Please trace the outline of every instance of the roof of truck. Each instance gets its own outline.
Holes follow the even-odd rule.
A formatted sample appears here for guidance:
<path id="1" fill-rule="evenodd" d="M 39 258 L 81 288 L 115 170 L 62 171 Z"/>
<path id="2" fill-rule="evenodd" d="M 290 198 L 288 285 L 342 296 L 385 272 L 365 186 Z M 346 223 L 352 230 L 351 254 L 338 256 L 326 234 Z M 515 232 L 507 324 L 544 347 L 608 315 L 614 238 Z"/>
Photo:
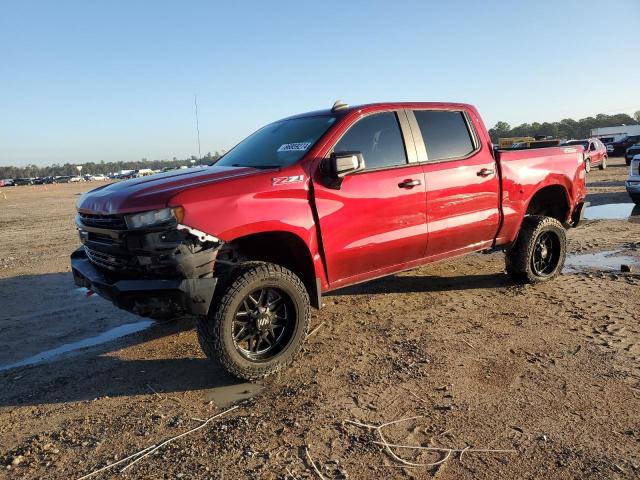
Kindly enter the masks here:
<path id="1" fill-rule="evenodd" d="M 282 120 L 287 120 L 291 119 L 318 116 L 327 116 L 331 115 L 340 117 L 345 115 L 350 112 L 365 109 L 409 108 L 453 109 L 473 109 L 474 107 L 468 104 L 453 102 L 408 102 L 382 102 L 354 105 L 344 105 L 337 109 L 330 108 L 313 111 L 297 114 L 281 119 Z"/>

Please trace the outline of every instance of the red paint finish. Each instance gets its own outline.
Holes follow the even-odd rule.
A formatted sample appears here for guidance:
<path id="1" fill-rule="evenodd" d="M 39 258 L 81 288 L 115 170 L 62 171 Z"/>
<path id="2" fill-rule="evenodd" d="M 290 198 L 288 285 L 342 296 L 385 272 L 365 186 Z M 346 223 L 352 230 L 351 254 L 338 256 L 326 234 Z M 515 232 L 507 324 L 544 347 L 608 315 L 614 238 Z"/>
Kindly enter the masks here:
<path id="1" fill-rule="evenodd" d="M 499 162 L 502 173 L 502 200 L 503 224 L 496 239 L 496 245 L 508 244 L 515 239 L 528 206 L 535 193 L 546 187 L 561 188 L 565 194 L 567 203 L 569 207 L 566 220 L 570 220 L 572 213 L 578 205 L 583 202 L 586 195 L 585 172 L 581 147 L 555 147 L 542 149 L 509 151 L 503 151 L 499 153 Z"/>
<path id="2" fill-rule="evenodd" d="M 84 213 L 120 214 L 181 205 L 185 213 L 183 223 L 229 242 L 251 235 L 267 232 L 285 232 L 296 237 L 305 246 L 324 291 L 385 275 L 432 261 L 493 246 L 508 246 L 515 238 L 530 201 L 539 190 L 550 186 L 561 190 L 566 198 L 568 220 L 586 195 L 582 148 L 551 148 L 494 153 L 487 131 L 475 108 L 469 105 L 446 103 L 387 103 L 354 107 L 341 111 L 325 135 L 294 165 L 267 170 L 251 168 L 215 167 L 184 170 L 111 184 L 88 193 L 79 200 L 78 209 Z M 464 112 L 474 126 L 477 150 L 466 158 L 437 162 L 416 162 L 396 167 L 360 172 L 345 177 L 340 189 L 329 188 L 323 181 L 319 167 L 343 134 L 363 116 L 379 112 L 420 109 L 453 110 Z M 420 184 L 407 189 L 398 186 L 408 180 L 419 180 Z M 418 159 L 412 143 L 406 144 L 409 158 Z M 420 133 L 410 132 L 414 139 Z"/>
<path id="3" fill-rule="evenodd" d="M 423 258 L 427 244 L 427 227 L 425 201 L 424 174 L 419 163 L 408 166 L 355 174 L 345 178 L 341 188 L 337 190 L 324 187 L 321 183 L 315 183 L 315 202 L 318 213 L 329 277 L 333 287 L 350 283 L 350 278 L 373 272 Z M 399 184 L 412 179 L 420 180 L 420 185 L 410 188 L 400 188 Z"/>
<path id="4" fill-rule="evenodd" d="M 435 259 L 469 250 L 477 250 L 490 247 L 498 231 L 500 219 L 499 185 L 497 167 L 491 154 L 486 148 L 467 159 L 429 164 L 423 164 L 427 188 L 427 212 L 429 231 L 427 255 Z"/>
<path id="5" fill-rule="evenodd" d="M 591 165 L 592 167 L 596 166 L 600 166 L 603 162 L 604 158 L 607 157 L 607 153 L 606 146 L 602 142 L 597 139 L 592 138 L 589 142 L 589 146 L 587 151 L 585 151 L 585 157 L 590 159 Z"/>

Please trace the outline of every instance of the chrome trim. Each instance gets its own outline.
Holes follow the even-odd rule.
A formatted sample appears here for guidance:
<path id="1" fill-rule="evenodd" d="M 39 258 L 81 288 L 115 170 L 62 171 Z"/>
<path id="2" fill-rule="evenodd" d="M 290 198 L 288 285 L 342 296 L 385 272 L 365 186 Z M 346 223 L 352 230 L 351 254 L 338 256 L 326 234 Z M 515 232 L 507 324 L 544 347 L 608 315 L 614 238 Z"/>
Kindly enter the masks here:
<path id="1" fill-rule="evenodd" d="M 191 235 L 195 236 L 199 241 L 203 242 L 207 242 L 222 243 L 222 241 L 218 238 L 196 229 L 182 224 L 177 224 L 177 231 L 185 231 Z"/>

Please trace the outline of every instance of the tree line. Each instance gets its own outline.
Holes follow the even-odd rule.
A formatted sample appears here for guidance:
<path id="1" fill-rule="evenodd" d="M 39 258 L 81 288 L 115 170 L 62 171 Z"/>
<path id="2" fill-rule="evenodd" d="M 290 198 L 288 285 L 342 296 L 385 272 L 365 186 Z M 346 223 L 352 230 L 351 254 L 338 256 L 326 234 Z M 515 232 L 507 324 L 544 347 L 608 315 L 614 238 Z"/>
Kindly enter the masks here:
<path id="1" fill-rule="evenodd" d="M 525 123 L 512 128 L 508 123 L 501 121 L 497 122 L 493 128 L 489 129 L 489 133 L 493 142 L 497 143 L 499 137 L 534 137 L 539 135 L 550 136 L 554 138 L 567 139 L 582 139 L 590 137 L 591 129 L 623 125 L 640 124 L 640 111 L 636 111 L 633 116 L 621 113 L 613 115 L 599 114 L 594 117 L 588 117 L 577 120 L 569 118 L 554 122 L 542 122 Z"/>
<path id="2" fill-rule="evenodd" d="M 144 158 L 138 161 L 96 162 L 88 162 L 82 163 L 82 169 L 81 174 L 106 174 L 126 170 L 150 169 L 159 170 L 166 168 L 177 168 L 182 166 L 201 165 L 206 165 L 215 161 L 221 156 L 218 152 L 212 154 L 209 152 L 203 157 L 199 159 L 195 156 L 185 159 L 178 159 L 175 157 L 170 160 L 148 160 Z M 55 164 L 43 167 L 34 165 L 29 165 L 22 167 L 8 166 L 4 167 L 0 166 L 0 179 L 11 178 L 28 178 L 52 176 L 69 176 L 78 175 L 77 164 L 66 163 L 64 164 Z"/>

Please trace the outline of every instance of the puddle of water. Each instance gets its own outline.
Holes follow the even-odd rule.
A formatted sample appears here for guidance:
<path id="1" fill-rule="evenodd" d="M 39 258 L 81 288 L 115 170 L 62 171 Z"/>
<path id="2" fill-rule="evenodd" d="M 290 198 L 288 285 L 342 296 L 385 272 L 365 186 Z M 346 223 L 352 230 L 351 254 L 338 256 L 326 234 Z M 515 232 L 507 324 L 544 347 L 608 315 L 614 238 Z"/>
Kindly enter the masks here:
<path id="1" fill-rule="evenodd" d="M 637 206 L 633 203 L 615 203 L 611 204 L 607 204 L 587 207 L 585 214 L 585 219 L 592 220 L 604 219 L 625 220 L 627 219 L 635 223 L 640 223 L 640 206 Z"/>
<path id="2" fill-rule="evenodd" d="M 240 383 L 242 384 L 228 385 L 215 388 L 206 391 L 204 397 L 206 401 L 213 401 L 218 408 L 224 408 L 240 401 L 248 399 L 253 397 L 260 393 L 264 388 L 264 386 L 260 384 L 248 383 Z"/>
<path id="3" fill-rule="evenodd" d="M 12 364 L 4 365 L 0 365 L 0 371 L 8 370 L 13 368 L 35 364 L 49 361 L 63 354 L 84 348 L 94 346 L 114 340 L 124 336 L 132 334 L 148 328 L 155 323 L 152 319 L 138 322 L 121 325 L 96 336 L 90 337 L 49 350 L 37 354 Z"/>
<path id="4" fill-rule="evenodd" d="M 630 265 L 636 271 L 640 266 L 640 258 L 627 255 L 620 255 L 621 250 L 610 251 L 581 254 L 571 254 L 567 255 L 564 270 L 565 273 L 574 273 L 586 270 L 592 270 L 619 271 L 622 264 Z"/>

